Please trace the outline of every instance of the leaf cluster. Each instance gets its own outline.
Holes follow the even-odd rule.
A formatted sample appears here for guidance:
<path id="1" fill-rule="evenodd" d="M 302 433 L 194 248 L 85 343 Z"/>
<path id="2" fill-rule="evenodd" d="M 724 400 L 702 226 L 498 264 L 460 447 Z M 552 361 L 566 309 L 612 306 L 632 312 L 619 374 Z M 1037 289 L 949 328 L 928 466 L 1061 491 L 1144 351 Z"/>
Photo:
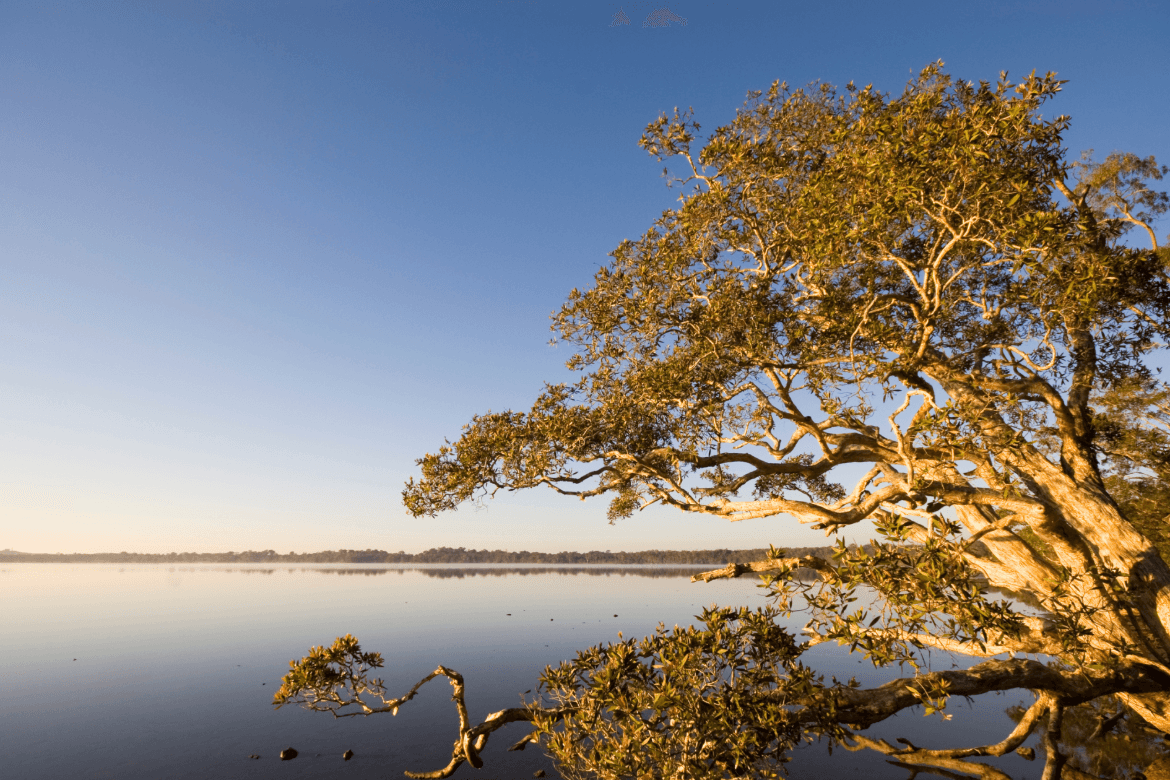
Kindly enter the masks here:
<path id="1" fill-rule="evenodd" d="M 834 641 L 862 654 L 876 666 L 908 664 L 917 670 L 924 666 L 924 650 L 945 646 L 986 653 L 988 645 L 996 645 L 1005 637 L 1018 637 L 1021 627 L 1019 616 L 1009 600 L 989 598 L 985 580 L 963 559 L 963 544 L 956 528 L 945 528 L 942 520 L 936 521 L 936 532 L 923 544 L 909 543 L 904 519 L 891 517 L 874 525 L 879 537 L 865 546 L 849 548 L 840 542 L 833 555 L 834 565 L 813 582 L 792 579 L 795 570 L 781 571 L 763 578 L 776 603 L 789 612 L 797 608 L 798 596 L 811 615 L 806 630 L 823 641 Z M 945 707 L 945 695 L 936 709 Z"/>
<path id="2" fill-rule="evenodd" d="M 273 704 L 278 708 L 286 704 L 297 704 L 316 711 L 328 711 L 339 717 L 362 714 L 356 711 L 342 714 L 341 710 L 348 706 L 358 706 L 369 715 L 370 707 L 362 700 L 366 695 L 384 700 L 385 688 L 382 679 L 369 676 L 372 671 L 383 667 L 384 661 L 380 652 L 363 652 L 356 637 L 348 634 L 335 639 L 331 646 L 313 646 L 305 657 L 289 662 L 290 670 L 282 679 L 281 686 L 274 695 Z"/>
<path id="3" fill-rule="evenodd" d="M 805 646 L 776 623 L 777 613 L 772 607 L 755 610 L 712 607 L 697 617 L 701 625 L 669 630 L 662 626 L 650 637 L 597 646 L 579 653 L 575 659 L 546 669 L 540 680 L 544 692 L 558 703 L 575 706 L 575 713 L 559 721 L 537 719 L 538 732 L 547 736 L 547 748 L 567 776 L 607 778 L 693 778 L 774 777 L 782 771 L 790 749 L 817 734 L 832 736 L 841 732 L 830 717 L 818 718 L 802 705 L 824 698 L 824 682 L 798 660 Z"/>
<path id="4" fill-rule="evenodd" d="M 1164 557 L 1170 556 L 1170 399 L 1170 387 L 1151 379 L 1134 379 L 1102 390 L 1094 399 L 1094 423 L 1105 482 L 1111 495 L 1129 520 L 1146 536 L 1156 544 Z"/>

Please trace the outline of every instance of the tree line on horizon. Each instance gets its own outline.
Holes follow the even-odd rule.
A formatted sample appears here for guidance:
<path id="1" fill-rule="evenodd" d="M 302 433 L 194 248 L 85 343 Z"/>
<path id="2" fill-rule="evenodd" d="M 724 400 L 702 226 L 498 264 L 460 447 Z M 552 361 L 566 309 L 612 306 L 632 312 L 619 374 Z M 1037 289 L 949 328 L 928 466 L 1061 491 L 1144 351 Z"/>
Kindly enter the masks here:
<path id="1" fill-rule="evenodd" d="M 723 549 L 680 551 L 673 550 L 561 552 L 552 553 L 440 547 L 413 554 L 404 551 L 390 552 L 375 549 L 357 550 L 342 549 L 317 552 L 280 554 L 273 550 L 211 553 L 177 552 L 155 554 L 126 552 L 110 553 L 25 553 L 0 550 L 0 562 L 123 563 L 343 563 L 491 564 L 674 564 L 721 565 L 729 563 L 745 563 L 766 556 L 768 549 L 729 550 Z M 828 547 L 786 548 L 786 553 L 800 557 L 811 555 L 828 559 L 833 551 Z"/>

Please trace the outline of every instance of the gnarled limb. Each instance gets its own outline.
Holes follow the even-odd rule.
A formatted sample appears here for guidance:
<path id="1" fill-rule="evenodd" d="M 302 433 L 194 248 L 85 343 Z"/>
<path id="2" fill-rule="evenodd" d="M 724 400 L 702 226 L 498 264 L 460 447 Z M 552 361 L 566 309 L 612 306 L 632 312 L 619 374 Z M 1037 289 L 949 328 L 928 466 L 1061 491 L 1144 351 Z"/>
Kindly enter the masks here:
<path id="1" fill-rule="evenodd" d="M 849 734 L 843 744 L 848 750 L 870 749 L 895 758 L 895 763 L 911 769 L 928 768 L 949 777 L 972 776 L 985 780 L 1012 780 L 1006 773 L 985 764 L 963 760 L 972 757 L 989 756 L 998 757 L 1019 749 L 1024 742 L 1047 717 L 1046 727 L 1043 740 L 1046 756 L 1043 778 L 1049 780 L 1103 780 L 1069 765 L 1065 756 L 1059 751 L 1060 721 L 1065 708 L 1062 700 L 1048 692 L 1041 692 L 1010 734 L 1002 742 L 982 747 L 937 750 L 921 748 L 902 738 L 896 740 L 907 747 L 899 748 L 882 739 L 874 739 L 858 734 Z M 1030 759 L 1030 752 L 1024 756 Z"/>
<path id="2" fill-rule="evenodd" d="M 477 768 L 482 768 L 483 762 L 479 755 L 486 745 L 490 734 L 509 723 L 518 722 L 532 723 L 538 717 L 556 720 L 577 710 L 573 707 L 547 708 L 533 707 L 510 708 L 490 714 L 483 722 L 473 727 L 461 728 L 458 739 L 454 743 L 451 760 L 444 768 L 427 772 L 418 772 L 406 771 L 406 775 L 417 780 L 438 780 L 449 777 L 465 761 Z M 510 747 L 509 751 L 522 750 L 530 743 L 538 742 L 532 733 Z M 462 689 L 459 688 L 457 703 L 462 704 Z"/>
<path id="3" fill-rule="evenodd" d="M 848 738 L 860 746 L 894 756 L 906 763 L 916 765 L 938 766 L 984 777 L 1007 777 L 999 771 L 982 764 L 964 762 L 959 759 L 982 756 L 1002 756 L 1019 748 L 1035 729 L 1041 719 L 1049 710 L 1055 700 L 1048 694 L 1042 693 L 1028 710 L 1012 732 L 1002 741 L 993 745 L 969 748 L 936 750 L 919 748 L 906 739 L 897 740 L 908 747 L 898 749 L 884 740 L 876 740 L 852 733 Z"/>
<path id="4" fill-rule="evenodd" d="M 574 707 L 545 708 L 533 705 L 496 711 L 479 724 L 471 725 L 466 705 L 464 680 L 460 673 L 441 665 L 418 682 L 404 696 L 387 699 L 382 679 L 369 679 L 369 671 L 384 666 L 381 654 L 363 652 L 355 637 L 348 635 L 335 640 L 332 646 L 311 647 L 309 655 L 297 661 L 289 662 L 291 667 L 273 701 L 277 708 L 289 703 L 296 703 L 315 711 L 327 711 L 339 718 L 387 712 L 396 715 L 400 706 L 414 698 L 422 686 L 436 677 L 446 677 L 452 686 L 452 695 L 459 717 L 459 732 L 454 744 L 450 762 L 443 768 L 428 772 L 404 772 L 408 777 L 424 780 L 435 780 L 448 777 L 465 761 L 478 769 L 484 765 L 479 755 L 491 734 L 506 724 L 516 722 L 533 722 L 537 717 L 555 721 L 575 711 Z M 531 734 L 509 749 L 520 750 L 533 739 Z M 369 703 L 364 698 L 377 698 L 381 706 Z M 342 711 L 348 707 L 355 708 L 348 712 Z"/>
<path id="5" fill-rule="evenodd" d="M 729 563 L 725 568 L 696 574 L 691 577 L 692 582 L 702 581 L 709 582 L 717 579 L 736 578 L 749 573 L 758 573 L 794 569 L 807 569 L 824 573 L 832 571 L 832 564 L 824 559 L 816 556 L 805 556 L 800 558 L 785 558 L 745 563 Z"/>
<path id="6" fill-rule="evenodd" d="M 949 670 L 896 679 L 873 689 L 838 689 L 833 692 L 834 711 L 839 722 L 861 728 L 880 722 L 902 710 L 921 703 L 921 691 L 940 690 L 948 696 L 974 696 L 990 692 L 1024 688 L 1042 691 L 1060 699 L 1062 706 L 1070 706 L 1115 693 L 1139 694 L 1161 692 L 1170 688 L 1170 675 L 1147 666 L 1122 662 L 1107 673 L 1095 675 L 1058 669 L 1030 659 L 997 659 L 982 662 L 964 670 Z"/>
<path id="7" fill-rule="evenodd" d="M 1170 733 L 1170 693 L 1164 692 L 1154 692 L 1141 694 L 1121 692 L 1117 695 L 1125 705 L 1133 709 L 1144 719 L 1154 727 L 1166 733 Z"/>
<path id="8" fill-rule="evenodd" d="M 945 636 L 920 633 L 911 633 L 893 629 L 872 628 L 866 632 L 871 636 L 880 640 L 893 640 L 911 643 L 917 646 L 928 647 L 951 653 L 957 653 L 977 657 L 989 657 L 1005 654 L 1043 652 L 1035 650 L 1035 643 L 1017 641 L 1001 636 L 997 642 L 990 641 L 980 644 L 975 642 L 958 640 Z M 829 641 L 832 637 L 826 637 L 806 628 L 805 633 L 809 635 L 809 645 L 814 646 Z"/>
<path id="9" fill-rule="evenodd" d="M 984 764 L 945 757 L 920 757 L 915 751 L 900 749 L 883 740 L 877 740 L 853 733 L 848 739 L 854 741 L 852 745 L 847 741 L 841 743 L 845 748 L 851 750 L 869 749 L 888 755 L 897 757 L 897 764 L 912 769 L 927 767 L 948 770 L 968 776 L 974 776 L 984 780 L 1013 780 L 1010 776 L 995 768 Z M 947 772 L 947 776 L 956 777 Z"/>

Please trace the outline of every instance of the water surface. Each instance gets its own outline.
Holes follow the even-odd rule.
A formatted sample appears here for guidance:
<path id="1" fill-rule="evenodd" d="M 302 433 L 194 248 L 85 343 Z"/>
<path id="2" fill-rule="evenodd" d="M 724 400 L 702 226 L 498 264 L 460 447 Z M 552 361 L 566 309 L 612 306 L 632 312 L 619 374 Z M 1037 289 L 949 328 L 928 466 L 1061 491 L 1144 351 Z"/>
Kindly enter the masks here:
<path id="1" fill-rule="evenodd" d="M 25 778 L 394 778 L 406 769 L 431 770 L 447 764 L 458 723 L 446 681 L 434 679 L 397 714 L 341 719 L 288 706 L 275 711 L 270 701 L 290 660 L 347 632 L 357 636 L 365 649 L 383 652 L 388 693 L 398 696 L 441 663 L 465 675 L 469 713 L 476 723 L 491 711 L 516 705 L 546 665 L 558 663 L 588 645 L 651 633 L 658 623 L 688 625 L 706 604 L 762 606 L 767 601 L 752 578 L 691 584 L 694 567 L 391 565 L 331 565 L 1 564 L 0 569 L 0 675 L 0 775 Z M 938 747 L 996 742 L 1012 728 L 1002 710 L 1024 698 L 1014 694 L 950 704 L 954 722 L 907 712 L 870 732 Z M 847 777 L 906 778 L 909 774 L 871 753 L 827 753 L 816 747 L 800 750 L 790 767 L 792 778 Z M 492 736 L 481 771 L 464 764 L 455 778 L 531 778 L 538 769 L 559 776 L 541 750 L 505 751 L 527 728 L 514 723 Z M 805 654 L 806 662 L 828 674 L 874 684 L 888 677 L 835 648 L 821 646 Z M 998 764 L 1016 778 L 1039 777 L 1040 767 L 1013 756 Z M 279 750 L 292 745 L 301 755 L 292 762 L 278 761 Z M 949 668 L 952 659 L 942 656 L 935 668 Z M 340 759 L 346 749 L 356 754 L 350 763 Z"/>

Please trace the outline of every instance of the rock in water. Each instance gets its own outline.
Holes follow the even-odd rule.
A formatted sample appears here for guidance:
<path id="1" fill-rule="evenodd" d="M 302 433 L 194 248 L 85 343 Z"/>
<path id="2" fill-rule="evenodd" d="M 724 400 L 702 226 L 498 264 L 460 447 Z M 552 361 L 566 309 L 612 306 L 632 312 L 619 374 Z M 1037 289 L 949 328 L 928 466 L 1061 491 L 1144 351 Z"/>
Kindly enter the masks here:
<path id="1" fill-rule="evenodd" d="M 544 770 L 538 770 L 534 773 L 533 777 L 536 778 L 542 778 L 546 776 L 546 774 Z"/>
<path id="2" fill-rule="evenodd" d="M 260 759 L 260 756 L 257 754 L 251 754 L 250 756 L 249 754 L 249 759 L 253 759 L 254 760 Z"/>
<path id="3" fill-rule="evenodd" d="M 354 754 L 352 750 L 348 750 L 343 753 L 343 759 L 348 762 L 353 756 Z"/>
<path id="4" fill-rule="evenodd" d="M 280 756 L 280 760 L 291 760 L 297 758 L 298 752 L 294 748 L 290 747 L 281 751 Z"/>

